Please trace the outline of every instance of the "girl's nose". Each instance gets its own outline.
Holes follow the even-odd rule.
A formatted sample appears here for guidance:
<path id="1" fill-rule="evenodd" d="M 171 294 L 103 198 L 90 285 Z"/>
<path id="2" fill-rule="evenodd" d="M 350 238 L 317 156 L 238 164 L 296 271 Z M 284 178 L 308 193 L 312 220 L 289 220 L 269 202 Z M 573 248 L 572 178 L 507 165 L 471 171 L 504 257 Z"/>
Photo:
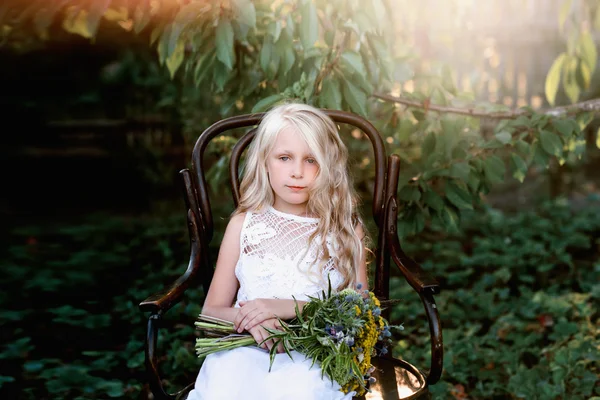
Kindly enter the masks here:
<path id="1" fill-rule="evenodd" d="M 292 177 L 297 178 L 302 178 L 303 176 L 303 163 L 301 162 L 295 162 L 292 171 Z"/>

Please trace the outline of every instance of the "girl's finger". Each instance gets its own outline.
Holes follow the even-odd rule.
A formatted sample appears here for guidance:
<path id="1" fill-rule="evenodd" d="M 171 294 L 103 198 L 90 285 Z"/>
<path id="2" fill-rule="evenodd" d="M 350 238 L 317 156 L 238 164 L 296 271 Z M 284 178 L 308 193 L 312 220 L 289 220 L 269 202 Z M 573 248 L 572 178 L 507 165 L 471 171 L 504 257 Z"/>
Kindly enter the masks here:
<path id="1" fill-rule="evenodd" d="M 250 325 L 248 322 L 255 318 L 258 312 L 259 314 L 261 310 L 255 309 L 247 313 L 242 319 L 239 323 L 239 324 L 237 329 L 240 334 L 243 330 L 248 330 L 252 328 L 254 325 Z"/>
<path id="2" fill-rule="evenodd" d="M 250 329 L 259 324 L 269 319 L 270 317 L 265 314 L 261 312 L 255 314 L 249 321 L 245 323 L 245 328 L 246 330 Z"/>

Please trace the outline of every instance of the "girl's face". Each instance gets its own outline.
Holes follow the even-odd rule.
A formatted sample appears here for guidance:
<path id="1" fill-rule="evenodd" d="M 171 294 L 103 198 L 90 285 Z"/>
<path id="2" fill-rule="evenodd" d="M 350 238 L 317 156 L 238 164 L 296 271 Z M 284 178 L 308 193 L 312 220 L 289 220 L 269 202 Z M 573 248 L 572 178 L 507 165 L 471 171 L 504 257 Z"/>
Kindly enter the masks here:
<path id="1" fill-rule="evenodd" d="M 278 135 L 273 148 L 267 158 L 267 168 L 270 184 L 273 190 L 275 199 L 273 207 L 279 211 L 299 215 L 305 214 L 309 191 L 319 170 L 319 166 L 311 150 L 301 136 L 292 128 L 284 128 Z"/>

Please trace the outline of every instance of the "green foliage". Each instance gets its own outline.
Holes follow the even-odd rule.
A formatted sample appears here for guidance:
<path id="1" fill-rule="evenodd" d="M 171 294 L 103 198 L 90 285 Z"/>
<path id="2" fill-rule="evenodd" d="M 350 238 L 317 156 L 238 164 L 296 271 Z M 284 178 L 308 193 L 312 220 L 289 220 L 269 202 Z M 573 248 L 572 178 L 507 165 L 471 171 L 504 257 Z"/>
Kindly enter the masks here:
<path id="1" fill-rule="evenodd" d="M 599 200 L 594 200 L 585 209 L 573 210 L 566 202 L 546 203 L 537 210 L 508 215 L 493 209 L 471 214 L 465 221 L 463 231 L 454 235 L 435 236 L 426 241 L 423 237 L 405 243 L 405 250 L 423 261 L 423 266 L 441 281 L 442 293 L 436 297 L 444 330 L 445 358 L 442 382 L 432 388 L 436 398 L 449 398 L 458 390 L 475 399 L 507 398 L 528 399 L 586 399 L 600 394 L 600 351 L 598 334 L 600 295 L 600 262 L 597 249 L 600 242 L 600 218 L 596 210 Z M 398 278 L 394 278 L 392 298 L 414 299 L 395 308 L 392 317 L 405 321 L 407 326 L 414 326 L 422 315 L 420 303 L 409 287 Z M 420 359 L 419 365 L 426 365 L 428 341 L 422 339 L 429 332 L 425 326 L 409 339 L 399 341 L 396 350 L 406 360 Z"/>

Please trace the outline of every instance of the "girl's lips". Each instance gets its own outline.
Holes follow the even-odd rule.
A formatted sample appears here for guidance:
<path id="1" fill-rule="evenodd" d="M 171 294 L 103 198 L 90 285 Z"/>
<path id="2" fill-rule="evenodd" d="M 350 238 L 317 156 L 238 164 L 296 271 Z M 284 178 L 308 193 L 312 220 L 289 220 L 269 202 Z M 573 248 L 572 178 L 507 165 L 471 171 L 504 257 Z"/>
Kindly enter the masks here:
<path id="1" fill-rule="evenodd" d="M 301 190 L 305 188 L 306 187 L 296 186 L 289 186 L 287 187 L 293 190 Z"/>

